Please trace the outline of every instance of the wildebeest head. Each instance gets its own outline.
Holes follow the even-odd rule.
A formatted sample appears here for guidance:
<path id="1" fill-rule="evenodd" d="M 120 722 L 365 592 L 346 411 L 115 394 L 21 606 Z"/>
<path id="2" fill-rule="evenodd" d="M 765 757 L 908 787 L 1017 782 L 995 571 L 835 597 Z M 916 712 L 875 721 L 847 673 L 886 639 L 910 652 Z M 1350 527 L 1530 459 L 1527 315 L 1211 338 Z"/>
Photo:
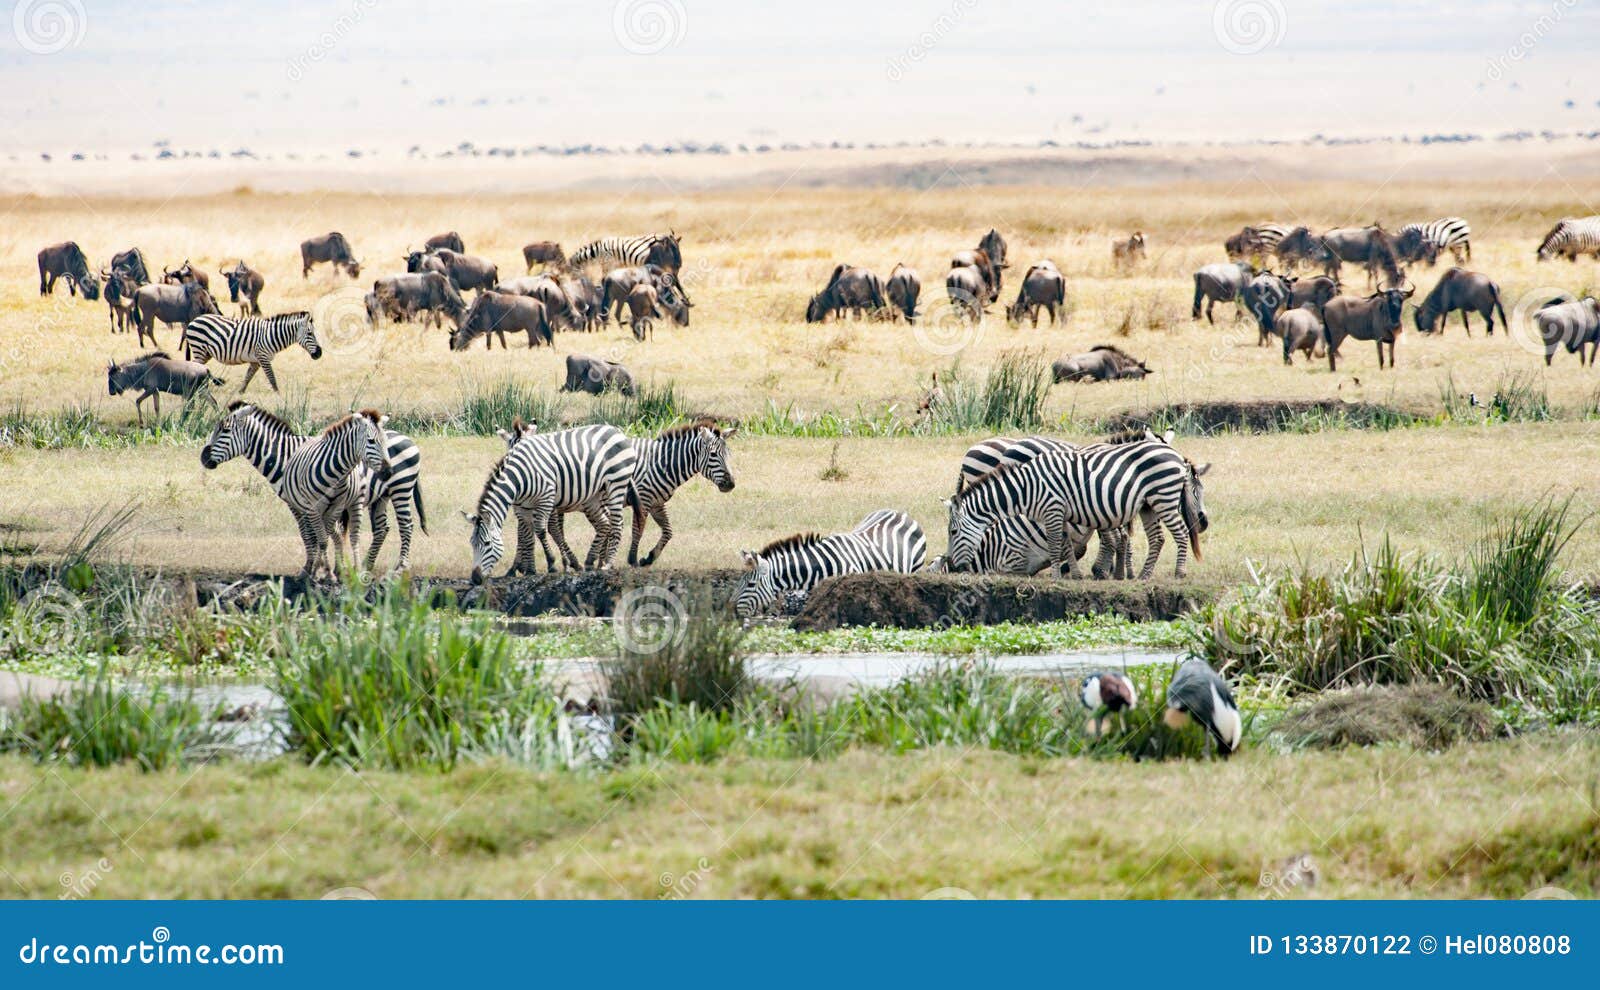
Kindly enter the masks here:
<path id="1" fill-rule="evenodd" d="M 123 372 L 123 366 L 120 366 L 112 359 L 108 364 L 107 370 L 108 378 L 108 393 L 112 396 L 120 395 L 126 387 Z"/>
<path id="2" fill-rule="evenodd" d="M 125 269 L 115 268 L 109 272 L 101 271 L 105 281 L 105 297 L 108 302 L 114 304 L 119 303 L 124 299 L 130 298 L 138 286 L 135 277 Z"/>
<path id="3" fill-rule="evenodd" d="M 421 271 L 423 260 L 427 252 L 419 250 L 409 251 L 404 257 L 407 273 L 416 273 Z"/>
<path id="4" fill-rule="evenodd" d="M 78 288 L 85 300 L 98 300 L 100 296 L 100 283 L 98 277 L 86 271 L 76 275 L 70 274 L 66 277 L 71 279 Z"/>
<path id="5" fill-rule="evenodd" d="M 682 293 L 680 284 L 673 277 L 669 276 L 662 280 L 658 297 L 659 303 L 671 316 L 677 325 L 687 327 L 690 322 L 689 306 L 691 305 Z"/>
<path id="6" fill-rule="evenodd" d="M 1374 296 L 1382 298 L 1381 304 L 1386 318 L 1386 323 L 1392 328 L 1399 328 L 1405 301 L 1414 294 L 1415 288 L 1407 283 L 1406 288 L 1393 287 L 1382 290 Z"/>
<path id="7" fill-rule="evenodd" d="M 466 349 L 474 338 L 481 332 L 488 332 L 491 320 L 484 310 L 488 293 L 480 293 L 460 319 L 456 330 L 450 334 L 450 349 L 457 351 Z"/>
<path id="8" fill-rule="evenodd" d="M 807 323 L 818 323 L 823 321 L 829 310 L 829 295 L 825 290 L 813 296 L 808 303 L 805 319 Z"/>
<path id="9" fill-rule="evenodd" d="M 646 264 L 654 264 L 675 272 L 679 271 L 682 265 L 681 248 L 681 238 L 673 230 L 666 234 L 658 236 L 650 246 L 646 259 Z"/>

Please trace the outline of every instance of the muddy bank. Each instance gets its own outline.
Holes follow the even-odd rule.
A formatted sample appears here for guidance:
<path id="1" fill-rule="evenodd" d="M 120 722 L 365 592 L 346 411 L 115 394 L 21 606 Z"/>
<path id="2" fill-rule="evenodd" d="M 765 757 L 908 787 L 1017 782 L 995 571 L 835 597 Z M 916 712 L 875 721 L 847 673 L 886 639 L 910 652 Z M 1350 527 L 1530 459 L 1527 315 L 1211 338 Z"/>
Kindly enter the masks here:
<path id="1" fill-rule="evenodd" d="M 1420 418 L 1414 413 L 1381 404 L 1332 400 L 1257 400 L 1184 403 L 1134 410 L 1111 417 L 1103 423 L 1108 430 L 1116 430 L 1154 425 L 1158 428 L 1175 427 L 1180 433 L 1199 434 L 1226 432 L 1269 433 L 1301 430 L 1312 423 L 1334 425 L 1357 429 L 1386 429 L 1413 424 Z"/>

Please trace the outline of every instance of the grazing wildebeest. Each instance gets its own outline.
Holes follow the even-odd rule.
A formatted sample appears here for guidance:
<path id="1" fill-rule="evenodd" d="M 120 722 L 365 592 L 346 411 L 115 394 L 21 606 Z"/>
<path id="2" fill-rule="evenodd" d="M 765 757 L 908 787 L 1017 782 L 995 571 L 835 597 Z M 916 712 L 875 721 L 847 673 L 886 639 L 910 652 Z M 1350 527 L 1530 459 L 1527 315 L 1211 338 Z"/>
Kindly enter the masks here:
<path id="1" fill-rule="evenodd" d="M 565 265 L 566 257 L 559 243 L 552 241 L 538 241 L 526 244 L 522 250 L 528 272 L 530 272 L 534 263 Z"/>
<path id="2" fill-rule="evenodd" d="M 1016 301 L 1007 311 L 1008 322 L 1017 325 L 1025 315 L 1031 317 L 1032 326 L 1037 328 L 1041 307 L 1048 311 L 1052 327 L 1059 323 L 1059 312 L 1065 301 L 1065 280 L 1053 262 L 1045 260 L 1035 264 L 1029 268 L 1021 283 Z"/>
<path id="3" fill-rule="evenodd" d="M 423 320 L 424 326 L 430 321 L 436 327 L 442 326 L 442 314 L 449 317 L 459 327 L 466 311 L 465 302 L 444 274 L 437 272 L 425 272 L 386 277 L 373 282 L 373 292 L 378 298 L 383 312 L 398 320 L 412 320 L 421 312 L 429 315 Z"/>
<path id="4" fill-rule="evenodd" d="M 156 416 L 160 415 L 160 393 L 181 396 L 185 401 L 197 394 L 203 394 L 216 405 L 216 401 L 209 391 L 210 386 L 226 384 L 225 380 L 212 374 L 206 366 L 197 362 L 172 358 L 164 352 L 155 350 L 127 363 L 108 362 L 108 391 L 111 396 L 117 396 L 125 391 L 140 390 L 141 394 L 135 400 L 139 424 L 143 425 L 142 404 L 145 399 L 154 397 Z"/>
<path id="5" fill-rule="evenodd" d="M 669 275 L 656 289 L 661 310 L 671 317 L 675 325 L 689 327 L 690 319 L 689 309 L 692 304 L 683 292 L 681 283 L 674 277 Z"/>
<path id="6" fill-rule="evenodd" d="M 239 316 L 263 315 L 259 303 L 259 297 L 264 287 L 265 281 L 261 273 L 251 268 L 241 258 L 234 267 L 219 269 L 219 273 L 224 275 L 228 285 L 231 301 L 239 306 Z"/>
<path id="7" fill-rule="evenodd" d="M 484 335 L 487 348 L 493 349 L 491 334 L 498 335 L 503 348 L 507 347 L 505 332 L 527 331 L 530 348 L 537 346 L 540 341 L 553 347 L 553 330 L 544 304 L 537 299 L 489 290 L 480 292 L 462 320 L 458 329 L 452 333 L 450 345 L 452 350 L 465 350 L 477 336 Z"/>
<path id="8" fill-rule="evenodd" d="M 108 272 L 101 272 L 105 279 L 104 296 L 108 306 L 112 332 L 125 332 L 130 321 L 134 293 L 139 286 L 134 277 L 124 269 L 113 268 Z"/>
<path id="9" fill-rule="evenodd" d="M 921 288 L 920 277 L 916 270 L 909 267 L 902 262 L 895 266 L 886 284 L 885 293 L 894 310 L 905 318 L 908 324 L 915 324 L 916 310 Z"/>
<path id="10" fill-rule="evenodd" d="M 1542 262 L 1554 257 L 1563 257 L 1575 263 L 1582 254 L 1591 254 L 1600 261 L 1600 215 L 1579 218 L 1563 218 L 1546 234 L 1536 252 L 1536 260 Z"/>
<path id="11" fill-rule="evenodd" d="M 303 278 L 308 278 L 312 265 L 320 263 L 331 263 L 337 271 L 341 266 L 351 278 L 359 277 L 361 264 L 355 257 L 348 241 L 342 233 L 335 231 L 303 241 L 301 247 Z"/>
<path id="12" fill-rule="evenodd" d="M 1089 351 L 1055 361 L 1052 365 L 1054 383 L 1085 381 L 1101 381 L 1127 379 L 1140 379 L 1153 372 L 1146 364 L 1112 345 L 1097 345 Z"/>
<path id="13" fill-rule="evenodd" d="M 985 285 L 984 293 L 979 297 L 985 305 L 998 300 L 1001 287 L 1001 267 L 987 252 L 981 249 L 962 251 L 952 256 L 951 269 L 972 267 L 980 273 Z"/>
<path id="14" fill-rule="evenodd" d="M 634 396 L 635 384 L 630 372 L 621 364 L 586 355 L 569 355 L 566 359 L 566 379 L 559 391 L 566 392 L 583 392 L 595 395 L 602 394 L 607 388 L 614 388 L 626 396 Z"/>
<path id="15" fill-rule="evenodd" d="M 375 290 L 364 294 L 363 303 L 369 324 L 373 329 L 381 326 L 386 318 L 397 321 L 403 318 L 403 314 L 393 296 L 383 297 Z"/>
<path id="16" fill-rule="evenodd" d="M 1139 231 L 1135 231 L 1128 239 L 1115 241 L 1112 246 L 1112 258 L 1114 267 L 1120 270 L 1128 268 L 1146 259 L 1146 243 L 1144 235 Z"/>
<path id="17" fill-rule="evenodd" d="M 86 255 L 75 242 L 69 241 L 47 247 L 38 253 L 38 267 L 40 278 L 40 295 L 50 295 L 58 278 L 66 278 L 70 295 L 77 295 L 80 289 L 85 300 L 93 301 L 99 298 L 99 282 L 90 271 Z"/>
<path id="18" fill-rule="evenodd" d="M 449 276 L 449 268 L 436 252 L 421 250 L 408 250 L 403 257 L 406 267 L 406 272 L 413 274 L 428 272 L 436 272 Z"/>
<path id="19" fill-rule="evenodd" d="M 666 234 L 656 236 L 649 246 L 644 259 L 644 264 L 657 266 L 673 274 L 674 277 L 678 276 L 682 268 L 681 238 L 673 229 Z"/>
<path id="20" fill-rule="evenodd" d="M 1416 328 L 1423 333 L 1442 332 L 1449 313 L 1457 310 L 1461 311 L 1464 328 L 1470 336 L 1469 312 L 1477 312 L 1485 319 L 1488 334 L 1492 336 L 1494 331 L 1493 312 L 1499 310 L 1502 326 L 1509 332 L 1498 285 L 1486 276 L 1454 266 L 1445 273 L 1414 314 Z"/>
<path id="21" fill-rule="evenodd" d="M 1554 300 L 1542 307 L 1533 315 L 1540 337 L 1544 344 L 1546 364 L 1550 364 L 1557 345 L 1564 343 L 1568 352 L 1579 354 L 1580 364 L 1594 365 L 1595 351 L 1600 350 L 1600 302 L 1591 297 L 1566 301 Z M 1583 358 L 1588 344 L 1588 359 Z"/>
<path id="22" fill-rule="evenodd" d="M 975 266 L 953 267 L 946 276 L 947 295 L 953 309 L 962 314 L 972 323 L 978 323 L 982 320 L 984 300 L 987 296 L 987 284 L 983 272 Z"/>
<path id="23" fill-rule="evenodd" d="M 878 312 L 886 306 L 884 283 L 876 273 L 864 268 L 842 263 L 835 267 L 826 286 L 808 302 L 805 319 L 809 323 L 823 322 L 830 313 L 841 313 L 848 308 L 858 320 L 865 314 Z"/>
<path id="24" fill-rule="evenodd" d="M 1256 272 L 1248 262 L 1211 263 L 1196 271 L 1193 277 L 1195 286 L 1192 311 L 1192 318 L 1198 320 L 1201 315 L 1201 301 L 1205 300 L 1205 315 L 1208 322 L 1214 324 L 1212 309 L 1216 302 L 1236 302 L 1245 286 Z"/>
<path id="25" fill-rule="evenodd" d="M 653 340 L 653 321 L 660 313 L 657 293 L 653 285 L 645 282 L 634 286 L 627 299 L 630 328 L 636 340 L 643 341 L 648 333 Z"/>
<path id="26" fill-rule="evenodd" d="M 465 248 L 461 236 L 457 232 L 452 230 L 445 233 L 436 235 L 427 239 L 424 246 L 425 251 L 436 251 L 440 249 L 448 249 L 458 253 L 465 253 Z"/>
<path id="27" fill-rule="evenodd" d="M 989 232 L 982 237 L 978 245 L 978 249 L 985 252 L 998 268 L 1010 267 L 1007 263 L 1007 245 L 1004 239 L 996 229 L 991 228 Z"/>
<path id="28" fill-rule="evenodd" d="M 1291 310 L 1309 304 L 1314 305 L 1319 315 L 1323 306 L 1337 295 L 1339 286 L 1335 280 L 1327 276 L 1320 275 L 1294 280 L 1291 286 L 1290 300 L 1288 305 Z"/>
<path id="29" fill-rule="evenodd" d="M 633 266 L 622 268 L 614 268 L 604 274 L 601 285 L 600 319 L 602 324 L 614 315 L 619 327 L 622 321 L 622 313 L 629 295 L 636 284 L 651 284 L 657 288 L 658 294 L 667 277 L 667 273 L 658 266 Z"/>
<path id="30" fill-rule="evenodd" d="M 1384 345 L 1388 344 L 1388 367 L 1394 367 L 1394 343 L 1401 329 L 1401 319 L 1404 303 L 1414 292 L 1413 287 L 1404 290 L 1393 288 L 1384 289 L 1366 298 L 1339 296 L 1324 306 L 1324 339 L 1331 372 L 1336 370 L 1337 350 L 1346 337 L 1374 342 L 1377 348 L 1381 370 L 1384 366 Z"/>
<path id="31" fill-rule="evenodd" d="M 1390 235 L 1379 225 L 1375 224 L 1364 228 L 1336 228 L 1323 234 L 1321 240 L 1334 259 L 1331 268 L 1324 269 L 1327 274 L 1337 277 L 1339 262 L 1360 263 L 1367 272 L 1370 285 L 1378 283 L 1380 270 L 1389 288 L 1398 285 L 1403 277 Z"/>
<path id="32" fill-rule="evenodd" d="M 1273 323 L 1275 316 L 1290 304 L 1293 280 L 1266 270 L 1257 274 L 1247 282 L 1240 291 L 1240 300 L 1246 309 L 1255 319 L 1258 325 L 1258 346 L 1262 346 L 1273 333 Z"/>
<path id="33" fill-rule="evenodd" d="M 180 284 L 192 282 L 198 283 L 209 292 L 209 276 L 202 270 L 194 269 L 187 258 L 178 268 L 169 270 L 163 267 L 162 282 L 168 284 Z"/>
<path id="34" fill-rule="evenodd" d="M 130 315 L 138 332 L 141 345 L 145 336 L 149 336 L 151 343 L 157 344 L 152 327 L 158 319 L 169 326 L 181 326 L 202 315 L 220 313 L 210 293 L 201 285 L 191 282 L 181 284 L 151 283 L 140 287 L 134 292 Z"/>
<path id="35" fill-rule="evenodd" d="M 1298 226 L 1287 233 L 1277 244 L 1274 254 L 1291 271 L 1304 263 L 1320 269 L 1330 276 L 1338 270 L 1338 259 L 1320 237 L 1314 234 L 1306 226 Z"/>
<path id="36" fill-rule="evenodd" d="M 112 271 L 122 270 L 133 278 L 136 286 L 146 284 L 151 281 L 149 270 L 142 251 L 136 246 L 113 255 L 110 267 Z"/>
<path id="37" fill-rule="evenodd" d="M 1309 302 L 1299 307 L 1291 308 L 1277 316 L 1274 322 L 1274 332 L 1282 337 L 1284 365 L 1290 365 L 1293 351 L 1298 350 L 1304 353 L 1308 361 L 1322 355 L 1323 339 L 1323 322 L 1319 308 Z"/>
<path id="38" fill-rule="evenodd" d="M 498 282 L 498 267 L 486 259 L 459 253 L 449 249 L 439 249 L 433 253 L 444 265 L 451 281 L 459 291 L 474 289 L 481 291 L 495 288 Z"/>
<path id="39" fill-rule="evenodd" d="M 577 326 L 586 331 L 602 329 L 604 320 L 603 298 L 599 289 L 590 278 L 581 273 L 576 275 L 564 274 L 558 277 L 558 281 L 569 302 L 570 312 L 579 321 Z"/>

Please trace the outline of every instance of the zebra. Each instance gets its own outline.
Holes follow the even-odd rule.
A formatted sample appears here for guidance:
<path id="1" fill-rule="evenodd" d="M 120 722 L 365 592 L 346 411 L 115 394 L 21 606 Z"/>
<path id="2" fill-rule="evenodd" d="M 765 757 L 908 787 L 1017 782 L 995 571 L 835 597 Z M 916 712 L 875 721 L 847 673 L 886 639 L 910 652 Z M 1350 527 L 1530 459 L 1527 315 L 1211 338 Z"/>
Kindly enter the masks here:
<path id="1" fill-rule="evenodd" d="M 733 491 L 735 481 L 728 464 L 726 440 L 737 432 L 737 427 L 721 430 L 713 420 L 704 419 L 667 430 L 655 438 L 634 441 L 638 457 L 628 495 L 628 504 L 634 509 L 628 564 L 647 567 L 658 560 L 673 535 L 665 505 L 674 492 L 696 474 L 702 474 L 723 493 Z M 647 515 L 655 520 L 661 532 L 658 542 L 641 561 L 638 554 Z"/>
<path id="2" fill-rule="evenodd" d="M 588 242 L 567 258 L 568 267 L 575 270 L 595 261 L 615 267 L 630 267 L 654 264 L 677 275 L 681 268 L 681 239 L 674 231 L 629 237 L 608 237 Z"/>
<path id="3" fill-rule="evenodd" d="M 1027 515 L 1013 514 L 1005 516 L 988 526 L 977 548 L 974 569 L 977 573 L 1032 576 L 1049 566 L 1051 549 L 1049 536 L 1037 521 Z M 933 572 L 948 572 L 951 568 L 948 556 L 939 556 L 930 562 L 927 569 Z"/>
<path id="4" fill-rule="evenodd" d="M 492 467 L 473 514 L 465 515 L 471 527 L 470 543 L 474 559 L 472 582 L 481 585 L 504 554 L 503 526 L 507 512 L 516 511 L 519 530 L 512 572 L 534 572 L 533 541 L 536 535 L 545 553 L 547 570 L 555 570 L 555 559 L 548 542 L 560 513 L 581 508 L 595 529 L 595 538 L 583 567 L 609 567 L 620 542 L 622 512 L 637 461 L 636 450 L 620 430 L 610 425 L 596 425 L 543 434 L 522 430 L 509 441 L 507 453 Z M 576 558 L 557 535 L 566 567 L 578 568 Z"/>
<path id="5" fill-rule="evenodd" d="M 1294 229 L 1293 225 L 1268 222 L 1255 225 L 1251 228 L 1254 232 L 1257 250 L 1262 256 L 1275 255 L 1280 242 Z"/>
<path id="6" fill-rule="evenodd" d="M 1447 217 L 1428 222 L 1407 224 L 1401 227 L 1396 237 L 1396 250 L 1401 260 L 1409 263 L 1424 259 L 1430 267 L 1436 264 L 1438 256 L 1442 251 L 1449 250 L 1458 266 L 1471 259 L 1470 239 L 1471 231 L 1469 223 L 1461 217 Z"/>
<path id="7" fill-rule="evenodd" d="M 879 510 L 867 515 L 852 531 L 825 536 L 810 532 L 782 538 L 757 551 L 740 551 L 747 571 L 735 594 L 735 615 L 746 618 L 769 606 L 785 593 L 807 593 L 824 579 L 838 575 L 882 571 L 910 573 L 923 568 L 927 543 L 922 528 L 906 513 L 895 510 Z"/>
<path id="8" fill-rule="evenodd" d="M 312 315 L 308 312 L 295 312 L 266 317 L 232 318 L 213 313 L 198 317 L 187 324 L 182 336 L 185 357 L 204 364 L 215 358 L 224 364 L 249 366 L 240 390 L 241 394 L 246 390 L 258 369 L 262 370 L 274 392 L 279 390 L 271 362 L 272 358 L 292 344 L 299 343 L 315 361 L 322 356 L 322 348 L 316 336 Z"/>
<path id="9" fill-rule="evenodd" d="M 427 533 L 425 512 L 420 483 L 420 450 L 410 437 L 391 430 L 384 431 L 390 472 L 387 478 L 360 465 L 353 470 L 348 488 L 332 515 L 349 531 L 352 547 L 359 541 L 360 505 L 367 505 L 373 534 L 365 560 L 365 570 L 373 570 L 389 529 L 387 510 L 392 504 L 401 539 L 397 571 L 409 569 L 414 524 Z M 235 456 L 244 456 L 262 474 L 277 495 L 283 497 L 284 466 L 297 451 L 314 438 L 300 434 L 278 416 L 240 400 L 233 401 L 200 453 L 203 466 L 211 470 Z"/>
<path id="10" fill-rule="evenodd" d="M 1542 262 L 1554 257 L 1564 257 L 1573 262 L 1582 254 L 1591 254 L 1600 261 L 1600 214 L 1581 218 L 1562 218 L 1544 238 L 1536 252 L 1536 260 Z"/>

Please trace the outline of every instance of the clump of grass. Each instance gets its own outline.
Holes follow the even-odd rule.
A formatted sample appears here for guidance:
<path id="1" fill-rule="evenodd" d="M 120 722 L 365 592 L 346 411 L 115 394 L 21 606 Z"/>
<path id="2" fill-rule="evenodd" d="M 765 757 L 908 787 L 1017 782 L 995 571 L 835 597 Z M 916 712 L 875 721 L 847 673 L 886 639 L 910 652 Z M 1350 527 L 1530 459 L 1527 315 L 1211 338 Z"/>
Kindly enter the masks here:
<path id="1" fill-rule="evenodd" d="M 637 717 L 655 710 L 662 701 L 682 706 L 695 705 L 698 711 L 709 714 L 729 712 L 747 697 L 752 683 L 744 643 L 744 629 L 705 599 L 687 600 L 667 589 L 646 588 L 635 590 L 619 609 L 616 619 L 617 651 L 601 665 L 607 683 L 608 707 L 614 715 Z"/>
<path id="2" fill-rule="evenodd" d="M 6 720 L 0 736 L 0 750 L 27 754 L 41 762 L 60 760 L 74 765 L 107 766 L 130 762 L 149 772 L 198 760 L 212 740 L 211 726 L 216 713 L 203 711 L 190 697 L 159 686 L 135 694 L 113 683 L 103 667 L 96 678 L 48 699 L 25 697 L 14 716 Z"/>
<path id="3" fill-rule="evenodd" d="M 1000 356 L 990 369 L 981 385 L 969 380 L 956 365 L 940 376 L 940 400 L 928 409 L 927 428 L 934 431 L 964 432 L 978 430 L 1030 430 L 1038 428 L 1043 421 L 1043 409 L 1051 382 L 1050 368 L 1039 352 L 1012 351 Z"/>
<path id="4" fill-rule="evenodd" d="M 681 763 L 709 763 L 733 750 L 741 741 L 741 733 L 733 718 L 725 711 L 709 711 L 701 709 L 697 703 L 675 704 L 660 700 L 655 707 L 631 718 L 630 749 L 635 755 L 653 757 Z"/>
<path id="5" fill-rule="evenodd" d="M 1332 748 L 1398 743 L 1426 749 L 1444 749 L 1458 742 L 1489 740 L 1498 734 L 1501 721 L 1486 703 L 1467 700 L 1441 684 L 1415 684 L 1398 686 L 1368 686 L 1324 693 L 1308 704 L 1292 711 L 1276 726 L 1275 735 L 1294 748 Z"/>
<path id="6" fill-rule="evenodd" d="M 1452 374 L 1439 385 L 1444 419 L 1457 423 L 1544 422 L 1556 418 L 1543 379 L 1533 372 L 1513 371 L 1501 375 L 1488 399 L 1477 397 L 1471 391 L 1463 392 L 1456 383 Z"/>
<path id="7" fill-rule="evenodd" d="M 835 442 L 830 449 L 829 465 L 819 473 L 818 478 L 823 481 L 843 481 L 849 478 L 849 472 L 839 464 L 839 443 Z"/>
<path id="8" fill-rule="evenodd" d="M 457 411 L 450 419 L 455 428 L 474 435 L 493 435 L 496 428 L 508 428 L 513 420 L 518 417 L 539 423 L 541 429 L 556 429 L 562 422 L 566 404 L 558 394 L 532 385 L 525 381 L 506 376 L 483 383 L 473 383 L 465 386 Z M 397 424 L 394 429 L 437 428 L 437 422 L 418 421 L 416 416 L 407 417 L 404 413 L 391 416 Z"/>

